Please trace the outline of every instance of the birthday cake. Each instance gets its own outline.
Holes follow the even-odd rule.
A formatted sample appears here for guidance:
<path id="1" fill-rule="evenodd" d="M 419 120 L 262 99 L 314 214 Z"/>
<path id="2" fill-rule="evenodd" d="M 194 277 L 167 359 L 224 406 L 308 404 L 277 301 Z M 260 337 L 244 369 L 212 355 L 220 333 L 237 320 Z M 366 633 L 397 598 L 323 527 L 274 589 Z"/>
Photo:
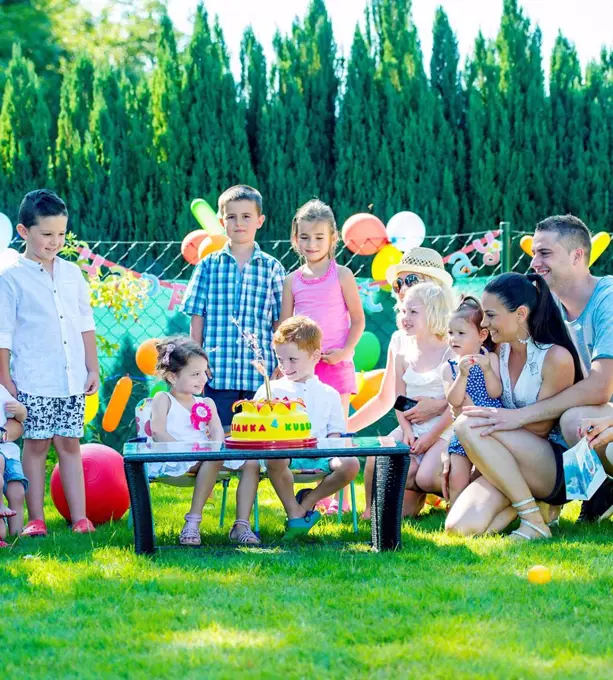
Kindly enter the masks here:
<path id="1" fill-rule="evenodd" d="M 274 445 L 281 447 L 292 447 L 310 446 L 316 441 L 311 438 L 311 425 L 304 402 L 299 399 L 293 400 L 283 399 L 242 400 L 234 403 L 233 408 L 234 415 L 232 420 L 230 437 L 225 441 L 229 444 L 246 445 L 254 444 L 263 446 Z"/>

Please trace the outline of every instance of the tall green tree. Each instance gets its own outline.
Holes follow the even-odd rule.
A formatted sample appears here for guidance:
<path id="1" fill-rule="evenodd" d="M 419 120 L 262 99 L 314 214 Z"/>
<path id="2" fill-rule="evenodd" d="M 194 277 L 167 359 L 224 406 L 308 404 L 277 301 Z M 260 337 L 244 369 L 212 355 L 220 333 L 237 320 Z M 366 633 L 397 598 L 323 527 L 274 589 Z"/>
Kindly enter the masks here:
<path id="1" fill-rule="evenodd" d="M 41 84 L 31 61 L 24 57 L 19 46 L 14 45 L 13 54 L 6 71 L 6 80 L 0 115 L 0 201 L 1 209 L 14 221 L 21 196 L 31 190 L 47 186 L 49 179 L 50 149 L 50 118 L 48 109 L 43 96 Z"/>
<path id="2" fill-rule="evenodd" d="M 161 21 L 161 27 L 156 55 L 156 64 L 152 74 L 151 89 L 151 102 L 153 137 L 153 152 L 157 161 L 156 194 L 156 216 L 159 224 L 163 230 L 171 230 L 174 224 L 174 232 L 178 238 L 187 231 L 188 217 L 187 195 L 188 179 L 186 171 L 186 156 L 189 144 L 186 120 L 182 106 L 182 74 L 172 22 L 168 16 L 164 15 Z"/>
<path id="3" fill-rule="evenodd" d="M 243 102 L 238 99 L 237 87 L 230 69 L 228 53 L 220 26 L 216 23 L 211 27 L 203 5 L 198 5 L 193 34 L 186 55 L 181 96 L 181 106 L 187 126 L 184 159 L 188 180 L 185 206 L 188 211 L 188 198 L 203 197 L 215 206 L 219 194 L 229 186 L 240 183 L 254 184 L 255 180 L 250 160 Z M 192 228 L 196 224 L 191 221 L 186 224 Z"/>
<path id="4" fill-rule="evenodd" d="M 304 21 L 296 20 L 293 25 L 290 40 L 286 41 L 293 76 L 296 80 L 299 90 L 303 95 L 308 116 L 308 148 L 315 171 L 315 178 L 322 200 L 332 201 L 336 159 L 335 146 L 329 142 L 334 138 L 336 122 L 336 109 L 339 86 L 339 63 L 331 19 L 328 14 L 323 0 L 311 0 Z"/>

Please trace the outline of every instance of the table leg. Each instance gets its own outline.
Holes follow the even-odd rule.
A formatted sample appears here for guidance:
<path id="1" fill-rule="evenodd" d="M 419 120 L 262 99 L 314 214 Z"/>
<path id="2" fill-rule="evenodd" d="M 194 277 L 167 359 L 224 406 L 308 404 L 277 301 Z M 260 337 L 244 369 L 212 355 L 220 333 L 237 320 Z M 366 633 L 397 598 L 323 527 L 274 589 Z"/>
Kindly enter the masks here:
<path id="1" fill-rule="evenodd" d="M 131 462 L 124 458 L 124 465 L 130 497 L 134 529 L 135 549 L 136 554 L 153 554 L 155 550 L 155 537 L 150 494 L 145 464 L 141 462 Z"/>
<path id="2" fill-rule="evenodd" d="M 409 456 L 377 456 L 375 460 L 372 495 L 371 518 L 372 546 L 378 551 L 401 549 L 401 534 L 402 508 L 407 475 L 409 467 Z"/>

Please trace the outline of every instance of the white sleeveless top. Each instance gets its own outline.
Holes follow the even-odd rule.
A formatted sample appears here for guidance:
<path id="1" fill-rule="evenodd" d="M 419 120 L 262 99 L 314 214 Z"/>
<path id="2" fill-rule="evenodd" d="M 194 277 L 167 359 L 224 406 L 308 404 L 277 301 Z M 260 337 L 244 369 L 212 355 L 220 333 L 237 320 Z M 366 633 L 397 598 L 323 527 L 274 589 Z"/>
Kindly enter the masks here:
<path id="1" fill-rule="evenodd" d="M 500 346 L 500 373 L 503 390 L 501 398 L 504 407 L 510 409 L 518 409 L 535 403 L 538 399 L 543 380 L 542 375 L 542 369 L 545 357 L 552 344 L 537 346 L 530 337 L 527 343 L 527 355 L 526 362 L 514 387 L 512 389 L 508 365 L 510 353 L 510 346 L 507 342 Z"/>
<path id="2" fill-rule="evenodd" d="M 170 399 L 170 405 L 167 417 L 166 428 L 167 433 L 178 441 L 208 441 L 209 439 L 206 430 L 196 430 L 191 421 L 191 412 L 181 405 L 173 395 L 168 392 L 164 394 Z M 201 397 L 193 396 L 195 403 L 202 403 L 205 399 Z"/>
<path id="3" fill-rule="evenodd" d="M 438 400 L 446 398 L 442 373 L 444 365 L 451 354 L 451 350 L 446 350 L 442 357 L 441 362 L 437 367 L 431 370 L 423 372 L 418 372 L 414 370 L 411 362 L 407 357 L 408 365 L 403 375 L 403 379 L 406 387 L 406 397 L 413 399 L 418 396 L 430 397 Z M 439 415 L 424 423 L 416 424 L 411 424 L 415 436 L 419 437 L 433 429 L 441 419 L 443 415 Z M 453 428 L 449 427 L 440 437 L 447 440 L 451 437 Z"/>
<path id="4" fill-rule="evenodd" d="M 209 441 L 209 436 L 205 430 L 196 430 L 191 421 L 191 411 L 180 404 L 172 394 L 165 393 L 170 402 L 166 425 L 166 432 L 178 441 L 195 442 Z M 148 463 L 148 472 L 149 478 L 176 477 L 182 477 L 196 465 L 199 461 L 170 461 L 172 462 Z M 224 468 L 231 469 L 239 469 L 243 464 L 244 460 L 224 461 Z M 194 396 L 195 403 L 205 402 L 203 397 Z"/>

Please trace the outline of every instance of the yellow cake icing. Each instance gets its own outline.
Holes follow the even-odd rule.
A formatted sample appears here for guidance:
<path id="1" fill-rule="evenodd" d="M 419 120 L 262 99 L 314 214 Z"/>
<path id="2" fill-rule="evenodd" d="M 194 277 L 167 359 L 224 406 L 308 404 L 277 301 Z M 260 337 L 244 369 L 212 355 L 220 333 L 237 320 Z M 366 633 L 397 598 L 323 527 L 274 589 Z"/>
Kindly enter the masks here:
<path id="1" fill-rule="evenodd" d="M 250 441 L 286 441 L 307 439 L 311 437 L 311 424 L 303 400 L 274 399 L 270 401 L 263 399 L 258 401 L 248 400 L 237 401 L 233 406 L 233 412 L 240 406 L 242 411 L 233 415 L 230 435 L 233 440 Z"/>

